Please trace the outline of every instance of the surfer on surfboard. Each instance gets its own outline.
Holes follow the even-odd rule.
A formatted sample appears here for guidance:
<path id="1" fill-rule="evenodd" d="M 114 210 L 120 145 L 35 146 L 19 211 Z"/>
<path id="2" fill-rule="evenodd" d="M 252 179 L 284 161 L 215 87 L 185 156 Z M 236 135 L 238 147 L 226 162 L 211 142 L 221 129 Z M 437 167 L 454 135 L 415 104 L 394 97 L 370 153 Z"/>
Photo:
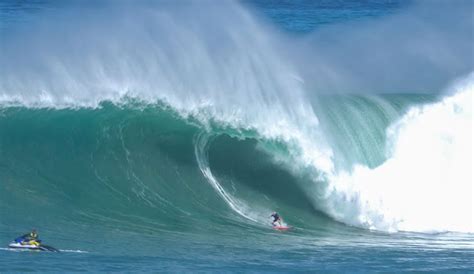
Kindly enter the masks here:
<path id="1" fill-rule="evenodd" d="M 271 215 L 271 216 L 273 219 L 272 224 L 274 227 L 277 226 L 282 226 L 282 221 L 283 221 L 282 219 L 277 212 L 273 212 Z"/>

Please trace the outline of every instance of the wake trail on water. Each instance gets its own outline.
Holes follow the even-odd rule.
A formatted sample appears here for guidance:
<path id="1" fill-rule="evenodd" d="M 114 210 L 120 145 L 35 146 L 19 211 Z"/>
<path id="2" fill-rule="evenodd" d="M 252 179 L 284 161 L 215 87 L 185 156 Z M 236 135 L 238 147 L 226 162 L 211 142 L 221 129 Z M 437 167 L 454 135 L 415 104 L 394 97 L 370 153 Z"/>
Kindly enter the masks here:
<path id="1" fill-rule="evenodd" d="M 0 248 L 0 250 L 16 252 L 39 252 L 36 250 L 20 249 L 18 248 Z M 87 251 L 79 250 L 59 249 L 60 252 L 71 253 L 90 253 Z"/>

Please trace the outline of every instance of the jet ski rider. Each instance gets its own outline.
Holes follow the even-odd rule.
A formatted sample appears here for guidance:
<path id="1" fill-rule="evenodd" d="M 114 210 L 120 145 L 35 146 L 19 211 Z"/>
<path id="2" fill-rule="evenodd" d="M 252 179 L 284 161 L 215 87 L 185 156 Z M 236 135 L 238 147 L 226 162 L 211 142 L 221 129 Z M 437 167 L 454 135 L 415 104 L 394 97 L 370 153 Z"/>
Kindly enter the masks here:
<path id="1" fill-rule="evenodd" d="M 32 245 L 39 245 L 40 243 L 40 242 L 36 229 L 32 229 L 32 231 L 15 239 L 15 242 L 21 243 L 23 245 L 29 244 Z"/>

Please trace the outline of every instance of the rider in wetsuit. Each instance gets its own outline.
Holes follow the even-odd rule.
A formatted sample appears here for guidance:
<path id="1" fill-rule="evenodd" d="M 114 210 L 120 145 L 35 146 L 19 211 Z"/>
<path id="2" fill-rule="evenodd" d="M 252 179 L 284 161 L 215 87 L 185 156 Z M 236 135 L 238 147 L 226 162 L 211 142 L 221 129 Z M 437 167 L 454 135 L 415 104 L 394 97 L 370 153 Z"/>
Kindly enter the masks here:
<path id="1" fill-rule="evenodd" d="M 282 223 L 282 219 L 277 212 L 273 212 L 271 215 L 272 219 L 273 217 L 272 225 L 275 226 L 280 225 L 281 227 Z"/>
<path id="2" fill-rule="evenodd" d="M 31 232 L 21 236 L 15 239 L 15 243 L 16 242 L 23 244 L 39 245 L 40 243 L 40 241 L 37 233 L 35 229 L 34 228 Z"/>

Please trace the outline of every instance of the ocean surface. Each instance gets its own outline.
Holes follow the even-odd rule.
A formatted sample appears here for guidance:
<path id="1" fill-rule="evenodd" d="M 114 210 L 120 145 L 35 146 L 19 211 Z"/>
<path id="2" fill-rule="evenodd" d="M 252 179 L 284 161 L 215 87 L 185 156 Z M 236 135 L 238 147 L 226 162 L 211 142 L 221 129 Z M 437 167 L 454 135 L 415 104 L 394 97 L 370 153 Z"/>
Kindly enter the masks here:
<path id="1" fill-rule="evenodd" d="M 474 273 L 474 187 L 472 169 L 472 108 L 474 85 L 472 1 L 304 1 L 92 1 L 0 1 L 0 273 L 11 272 L 313 272 L 332 273 L 403 272 Z M 36 227 L 43 243 L 58 248 L 60 253 L 8 249 L 9 242 Z M 287 231 L 272 230 L 270 214 L 276 210 L 291 229 Z"/>

